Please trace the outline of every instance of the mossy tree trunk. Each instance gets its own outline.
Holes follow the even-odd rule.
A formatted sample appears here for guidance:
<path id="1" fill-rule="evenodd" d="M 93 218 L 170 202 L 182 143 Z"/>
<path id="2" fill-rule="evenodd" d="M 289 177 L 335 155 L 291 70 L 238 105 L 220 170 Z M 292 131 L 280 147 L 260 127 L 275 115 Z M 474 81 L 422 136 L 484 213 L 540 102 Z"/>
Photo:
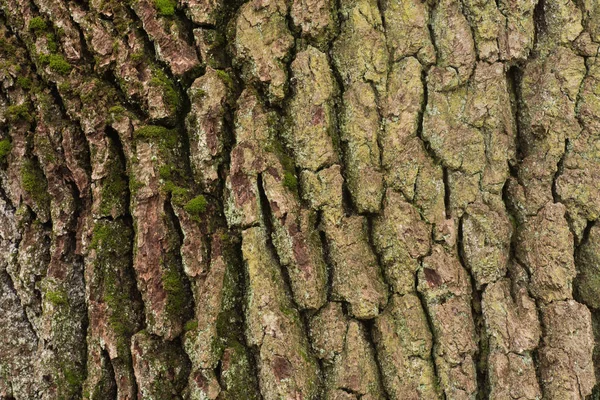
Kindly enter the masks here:
<path id="1" fill-rule="evenodd" d="M 557 399 L 592 399 L 600 363 L 600 193 L 600 2 L 593 0 L 180 0 L 0 0 L 0 399 L 14 399 Z"/>

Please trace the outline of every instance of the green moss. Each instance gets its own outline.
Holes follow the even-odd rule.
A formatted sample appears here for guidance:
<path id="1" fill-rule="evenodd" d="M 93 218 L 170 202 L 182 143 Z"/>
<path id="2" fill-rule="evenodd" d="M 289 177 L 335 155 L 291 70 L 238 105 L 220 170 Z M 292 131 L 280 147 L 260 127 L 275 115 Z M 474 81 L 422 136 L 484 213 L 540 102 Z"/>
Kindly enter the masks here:
<path id="1" fill-rule="evenodd" d="M 161 89 L 163 93 L 164 100 L 166 104 L 170 109 L 169 112 L 174 115 L 180 107 L 182 102 L 181 98 L 178 93 L 173 83 L 169 79 L 165 73 L 159 68 L 155 67 L 151 70 L 153 70 L 153 77 L 149 83 L 152 87 L 156 87 Z"/>
<path id="2" fill-rule="evenodd" d="M 145 55 L 143 51 L 137 51 L 139 52 L 132 53 L 130 56 L 131 60 L 135 63 L 140 62 L 145 58 Z"/>
<path id="3" fill-rule="evenodd" d="M 100 289 L 102 294 L 102 299 L 106 304 L 109 311 L 108 322 L 117 339 L 117 349 L 119 357 L 126 359 L 129 355 L 128 338 L 136 331 L 137 323 L 135 307 L 130 295 L 135 283 L 124 269 L 123 261 L 131 258 L 131 245 L 133 233 L 130 227 L 121 219 L 113 220 L 102 219 L 98 221 L 94 227 L 90 248 L 96 251 L 94 262 L 95 273 L 92 284 Z"/>
<path id="4" fill-rule="evenodd" d="M 9 121 L 15 123 L 13 122 L 23 121 L 32 122 L 33 120 L 28 104 L 22 104 L 18 105 L 13 105 L 8 107 L 6 111 L 6 115 Z"/>
<path id="5" fill-rule="evenodd" d="M 224 384 L 224 398 L 232 399 L 258 400 L 260 397 L 257 387 L 256 374 L 251 367 L 250 358 L 246 348 L 238 341 L 230 341 L 227 345 L 229 353 L 229 360 L 228 367 L 223 370 L 221 378 Z"/>
<path id="6" fill-rule="evenodd" d="M 122 121 L 126 110 L 125 108 L 119 105 L 111 107 L 108 111 L 110 116 L 111 122 L 118 122 Z"/>
<path id="7" fill-rule="evenodd" d="M 136 194 L 138 190 L 145 186 L 144 183 L 141 182 L 137 180 L 132 176 L 131 175 L 129 182 L 129 188 L 130 192 L 132 195 Z"/>
<path id="8" fill-rule="evenodd" d="M 96 250 L 101 253 L 98 257 L 106 261 L 114 255 L 121 256 L 126 255 L 130 252 L 129 245 L 130 247 L 129 238 L 131 235 L 130 229 L 122 223 L 117 224 L 116 222 L 100 220 L 94 227 L 90 244 L 91 248 Z"/>
<path id="9" fill-rule="evenodd" d="M 105 215 L 111 214 L 113 207 L 119 205 L 120 202 L 123 202 L 128 186 L 126 181 L 118 170 L 114 170 L 106 179 L 102 188 L 102 194 L 100 208 L 100 212 Z"/>
<path id="10" fill-rule="evenodd" d="M 288 171 L 284 173 L 283 185 L 289 189 L 293 191 L 297 191 L 298 182 L 296 177 L 293 173 Z"/>
<path id="11" fill-rule="evenodd" d="M 170 165 L 161 165 L 159 168 L 159 177 L 164 180 L 170 180 L 172 176 L 173 171 L 173 167 Z"/>
<path id="12" fill-rule="evenodd" d="M 53 33 L 47 33 L 46 36 L 47 42 L 47 46 L 48 50 L 52 53 L 54 53 L 58 51 L 58 45 L 56 41 L 56 39 Z"/>
<path id="13" fill-rule="evenodd" d="M 25 77 L 21 76 L 17 78 L 17 84 L 21 87 L 26 90 L 28 90 L 31 88 L 32 82 L 30 78 L 29 77 Z"/>
<path id="14" fill-rule="evenodd" d="M 66 293 L 61 291 L 48 291 L 45 295 L 46 299 L 52 303 L 53 304 L 58 306 L 63 305 L 67 305 L 68 303 L 68 298 Z"/>
<path id="15" fill-rule="evenodd" d="M 46 23 L 42 18 L 38 16 L 31 19 L 28 26 L 28 29 L 36 33 L 43 31 L 47 28 L 47 24 Z"/>
<path id="16" fill-rule="evenodd" d="M 200 99 L 204 98 L 207 94 L 207 93 L 205 90 L 201 89 L 195 89 L 191 94 L 191 99 L 193 100 Z"/>
<path id="17" fill-rule="evenodd" d="M 294 173 L 295 171 L 295 166 L 294 159 L 288 155 L 281 142 L 281 141 L 272 138 L 269 142 L 265 147 L 265 150 L 275 154 L 281 163 L 283 167 L 284 171 Z"/>
<path id="18" fill-rule="evenodd" d="M 167 128 L 162 126 L 152 125 L 148 125 L 140 128 L 134 131 L 134 137 L 137 139 L 166 140 L 173 143 L 173 139 L 177 140 L 177 134 L 176 130 Z"/>
<path id="19" fill-rule="evenodd" d="M 123 106 L 117 105 L 116 106 L 110 107 L 108 111 L 112 114 L 121 114 L 125 112 L 126 110 Z"/>
<path id="20" fill-rule="evenodd" d="M 152 142 L 156 144 L 160 153 L 158 170 L 159 176 L 162 181 L 162 191 L 171 192 L 180 185 L 174 183 L 185 180 L 185 172 L 177 165 L 177 159 L 174 158 L 174 152 L 179 146 L 179 135 L 177 130 L 154 125 L 148 125 L 137 129 L 134 133 L 135 140 L 143 140 Z"/>
<path id="21" fill-rule="evenodd" d="M 198 328 L 198 322 L 195 320 L 191 320 L 185 323 L 187 324 L 184 325 L 184 329 L 186 332 L 189 331 L 194 330 Z"/>
<path id="22" fill-rule="evenodd" d="M 66 81 L 58 85 L 58 88 L 61 93 L 67 93 L 71 91 L 72 87 L 70 83 L 71 82 Z"/>
<path id="23" fill-rule="evenodd" d="M 218 77 L 231 88 L 234 86 L 233 80 L 229 74 L 226 71 L 222 70 L 217 70 L 216 72 Z"/>
<path id="24" fill-rule="evenodd" d="M 184 310 L 187 296 L 184 283 L 182 279 L 181 273 L 177 270 L 175 266 L 171 266 L 165 270 L 163 274 L 162 281 L 164 290 L 168 293 L 167 305 L 167 309 L 170 313 L 179 314 Z"/>
<path id="25" fill-rule="evenodd" d="M 66 383 L 72 387 L 78 387 L 83 381 L 84 380 L 82 375 L 80 372 L 69 369 L 67 369 L 63 371 L 65 378 Z"/>
<path id="26" fill-rule="evenodd" d="M 47 191 L 47 181 L 41 169 L 35 165 L 32 161 L 28 160 L 23 163 L 21 170 L 21 182 L 23 190 L 29 194 L 34 201 L 41 207 L 48 208 L 50 204 L 50 197 Z"/>
<path id="27" fill-rule="evenodd" d="M 47 136 L 39 136 L 35 138 L 35 144 L 37 151 L 44 163 L 56 163 L 57 159 L 56 160 L 56 155 L 54 149 Z"/>
<path id="28" fill-rule="evenodd" d="M 114 98 L 115 93 L 111 91 L 109 87 L 97 78 L 94 78 L 90 81 L 91 85 L 86 85 L 84 90 L 78 90 L 78 93 L 82 102 L 85 103 L 96 103 L 106 98 Z"/>
<path id="29" fill-rule="evenodd" d="M 49 63 L 49 55 L 47 54 L 42 54 L 38 53 L 38 56 L 39 62 L 45 65 Z"/>
<path id="30" fill-rule="evenodd" d="M 158 14 L 162 16 L 173 16 L 175 13 L 175 7 L 176 5 L 174 1 L 170 0 L 154 0 L 154 5 L 157 10 Z"/>
<path id="31" fill-rule="evenodd" d="M 72 68 L 71 66 L 65 59 L 62 55 L 56 54 L 52 54 L 48 56 L 48 63 L 51 70 L 59 74 L 64 75 L 69 74 Z"/>
<path id="32" fill-rule="evenodd" d="M 188 189 L 176 186 L 172 186 L 170 190 L 173 196 L 176 196 L 181 198 L 186 197 L 189 195 L 189 191 Z"/>
<path id="33" fill-rule="evenodd" d="M 197 216 L 205 212 L 207 207 L 207 201 L 204 195 L 199 195 L 189 201 L 185 204 L 184 209 L 186 211 L 190 214 Z"/>
<path id="34" fill-rule="evenodd" d="M 0 140 L 0 162 L 3 162 L 10 153 L 11 149 L 12 149 L 12 145 L 9 139 L 5 138 L 6 139 Z"/>
<path id="35" fill-rule="evenodd" d="M 108 226 L 103 224 L 99 224 L 94 227 L 94 229 L 90 246 L 93 249 L 98 249 L 108 240 L 112 238 L 112 233 Z"/>

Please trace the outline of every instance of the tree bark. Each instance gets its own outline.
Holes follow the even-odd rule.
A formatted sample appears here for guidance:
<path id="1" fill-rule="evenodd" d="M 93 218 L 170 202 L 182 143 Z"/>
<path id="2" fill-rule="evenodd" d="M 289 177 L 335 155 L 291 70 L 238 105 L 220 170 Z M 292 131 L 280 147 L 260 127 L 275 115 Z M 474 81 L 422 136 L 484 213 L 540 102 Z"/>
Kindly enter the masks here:
<path id="1" fill-rule="evenodd" d="M 231 0 L 0 0 L 0 399 L 7 399 L 576 399 L 597 398 L 596 375 L 600 374 L 600 173 L 600 2 L 591 0 Z"/>

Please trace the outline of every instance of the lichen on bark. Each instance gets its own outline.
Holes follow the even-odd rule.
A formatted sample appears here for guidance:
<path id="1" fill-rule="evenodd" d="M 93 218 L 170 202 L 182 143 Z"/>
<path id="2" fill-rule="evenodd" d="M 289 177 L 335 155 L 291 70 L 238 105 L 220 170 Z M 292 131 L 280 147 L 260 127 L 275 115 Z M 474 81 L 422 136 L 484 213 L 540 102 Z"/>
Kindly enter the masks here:
<path id="1" fill-rule="evenodd" d="M 343 0 L 95 0 L 84 2 L 53 0 L 0 0 L 0 399 L 232 399 L 594 399 L 600 391 L 595 379 L 600 375 L 600 154 L 600 4 L 590 0 Z"/>

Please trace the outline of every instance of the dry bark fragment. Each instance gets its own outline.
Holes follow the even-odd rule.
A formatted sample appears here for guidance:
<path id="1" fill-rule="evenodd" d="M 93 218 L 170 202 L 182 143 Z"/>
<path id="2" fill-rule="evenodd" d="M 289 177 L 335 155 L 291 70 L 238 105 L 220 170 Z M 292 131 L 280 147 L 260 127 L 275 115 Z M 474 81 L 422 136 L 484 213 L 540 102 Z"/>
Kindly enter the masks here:
<path id="1" fill-rule="evenodd" d="M 509 398 L 524 399 L 535 399 L 541 397 L 541 390 L 537 379 L 532 352 L 537 348 L 541 334 L 541 328 L 538 320 L 536 304 L 524 287 L 516 287 L 512 289 L 509 279 L 503 279 L 487 286 L 482 297 L 482 307 L 489 349 L 489 353 L 487 361 L 489 370 L 490 398 L 499 399 Z M 514 296 L 511 290 L 515 290 Z"/>
<path id="2" fill-rule="evenodd" d="M 556 47 L 547 54 L 534 59 L 527 63 L 520 84 L 520 93 L 522 105 L 519 109 L 520 142 L 522 157 L 518 171 L 518 182 L 512 178 L 509 183 L 509 190 L 514 207 L 521 218 L 536 214 L 547 202 L 552 201 L 552 186 L 559 162 L 565 151 L 565 140 L 579 136 L 581 129 L 575 114 L 575 104 L 581 83 L 586 71 L 583 59 L 566 47 Z"/>
<path id="3" fill-rule="evenodd" d="M 316 214 L 310 210 L 302 209 L 296 195 L 283 185 L 283 171 L 271 168 L 262 175 L 262 182 L 271 213 L 271 221 L 273 226 L 272 239 L 281 264 L 286 270 L 294 300 L 300 309 L 318 309 L 325 304 L 327 297 L 327 273 L 322 251 L 322 246 L 319 233 L 316 229 Z"/>
<path id="4" fill-rule="evenodd" d="M 302 37 L 305 37 L 314 42 L 317 47 L 322 48 L 331 40 L 338 30 L 336 4 L 334 0 L 294 0 L 291 6 L 290 15 L 295 26 L 300 28 Z"/>
<path id="5" fill-rule="evenodd" d="M 415 281 L 416 273 L 419 267 L 419 259 L 424 256 L 430 251 L 431 243 L 431 227 L 421 219 L 417 210 L 409 203 L 404 200 L 400 194 L 387 190 L 385 198 L 382 213 L 373 220 L 373 239 L 375 247 L 380 255 L 386 280 L 395 293 L 404 294 L 415 292 Z"/>
<path id="6" fill-rule="evenodd" d="M 149 331 L 154 334 L 171 340 L 181 334 L 185 316 L 189 308 L 189 300 L 187 284 L 184 277 L 179 252 L 181 238 L 176 229 L 174 218 L 170 211 L 166 192 L 161 183 L 165 176 L 164 171 L 160 166 L 168 165 L 179 146 L 179 140 L 176 131 L 149 126 L 136 130 L 137 141 L 135 150 L 136 162 L 132 164 L 132 176 L 143 186 L 132 193 L 132 202 L 134 226 L 136 232 L 133 263 L 137 278 L 138 286 L 145 304 L 146 323 Z"/>
<path id="7" fill-rule="evenodd" d="M 462 250 L 466 265 L 471 271 L 478 287 L 494 282 L 505 275 L 510 255 L 511 230 L 512 226 L 507 214 L 503 209 L 495 209 L 481 203 L 476 203 L 468 207 L 462 222 Z"/>
<path id="8" fill-rule="evenodd" d="M 191 40 L 191 38 L 186 37 L 186 33 L 182 26 L 175 21 L 160 16 L 154 4 L 147 0 L 134 0 L 131 6 L 141 21 L 143 28 L 154 45 L 156 53 L 158 59 L 166 63 L 174 75 L 180 76 L 189 72 L 200 64 L 195 51 L 193 47 L 188 44 Z"/>
<path id="9" fill-rule="evenodd" d="M 582 133 L 568 141 L 562 165 L 563 169 L 556 180 L 556 192 L 560 199 L 566 206 L 568 211 L 569 221 L 574 230 L 578 240 L 581 240 L 587 221 L 597 220 L 600 216 L 600 188 L 598 184 L 598 178 L 600 173 L 599 162 L 596 149 L 600 146 L 597 132 L 600 127 L 600 66 L 599 57 L 586 60 L 587 72 L 580 89 L 577 101 L 578 113 L 578 119 L 583 128 Z"/>
<path id="10" fill-rule="evenodd" d="M 203 76 L 195 80 L 188 91 L 188 95 L 192 103 L 190 112 L 186 119 L 186 124 L 190 146 L 190 160 L 195 180 L 203 185 L 207 190 L 215 190 L 218 184 L 218 177 L 219 168 L 223 162 L 225 146 L 229 143 L 226 131 L 226 116 L 227 110 L 230 105 L 230 92 L 232 88 L 226 72 L 215 70 L 209 67 Z"/>
<path id="11" fill-rule="evenodd" d="M 378 135 L 380 128 L 380 119 L 377 109 L 375 93 L 370 85 L 360 81 L 346 89 L 343 96 L 343 110 L 340 122 L 341 126 L 340 138 L 344 148 L 344 159 L 346 167 L 346 176 L 348 188 L 359 213 L 379 211 L 383 193 L 383 177 L 380 164 L 380 151 L 378 143 Z"/>
<path id="12" fill-rule="evenodd" d="M 367 331 L 360 322 L 349 318 L 345 316 L 340 303 L 330 302 L 310 319 L 309 328 L 313 347 L 319 358 L 323 359 L 325 380 L 324 385 L 324 399 L 354 399 L 362 397 L 376 399 L 384 399 L 384 393 L 380 380 L 373 347 L 367 338 Z"/>
<path id="13" fill-rule="evenodd" d="M 576 261 L 578 275 L 575 280 L 575 288 L 578 295 L 578 299 L 588 306 L 596 309 L 600 308 L 600 241 L 599 226 L 596 222 L 589 231 L 587 241 L 581 244 Z"/>
<path id="14" fill-rule="evenodd" d="M 329 256 L 332 264 L 332 299 L 344 301 L 349 304 L 349 311 L 352 316 L 361 319 L 370 319 L 376 317 L 387 302 L 387 288 L 382 279 L 377 260 L 369 244 L 365 217 L 358 216 L 339 216 L 337 212 L 328 211 L 324 213 L 323 227 L 329 246 L 330 252 Z"/>
<path id="15" fill-rule="evenodd" d="M 450 0 L 443 0 L 436 5 L 432 12 L 431 21 L 431 25 L 433 29 L 433 38 L 438 56 L 436 65 L 443 69 L 443 73 L 451 77 L 452 86 L 463 84 L 469 79 L 475 65 L 476 54 L 474 41 L 468 21 L 461 12 L 461 3 Z"/>
<path id="16" fill-rule="evenodd" d="M 286 23 L 287 5 L 283 0 L 253 0 L 240 7 L 235 24 L 235 37 L 233 41 L 236 62 L 243 67 L 245 80 L 255 82 L 265 87 L 270 101 L 276 103 L 281 102 L 286 95 L 288 78 L 286 64 L 294 41 Z"/>
<path id="17" fill-rule="evenodd" d="M 373 329 L 373 338 L 377 351 L 377 355 L 381 368 L 383 384 L 389 397 L 393 399 L 437 399 L 441 397 L 431 354 L 433 343 L 426 316 L 419 299 L 414 293 L 400 296 L 396 295 L 392 296 L 385 310 L 375 321 Z"/>
<path id="18" fill-rule="evenodd" d="M 90 245 L 90 252 L 86 267 L 86 288 L 88 295 L 88 352 L 87 377 L 84 387 L 84 392 L 89 394 L 89 399 L 100 399 L 110 387 L 106 377 L 114 374 L 117 399 L 133 399 L 136 395 L 136 386 L 130 350 L 130 340 L 132 335 L 140 329 L 142 308 L 137 291 L 133 271 L 129 262 L 131 257 L 133 233 L 130 227 L 123 219 L 113 221 L 107 220 L 99 220 L 95 223 Z M 104 352 L 108 357 L 103 357 Z"/>
<path id="19" fill-rule="evenodd" d="M 390 55 L 390 59 L 394 62 L 400 61 L 402 58 L 410 56 L 416 57 L 423 65 L 435 64 L 436 58 L 436 52 L 431 40 L 429 26 L 430 3 L 411 0 L 407 1 L 399 0 L 387 0 L 382 3 L 383 12 L 382 17 L 384 18 L 386 26 L 386 40 Z"/>
<path id="20" fill-rule="evenodd" d="M 522 225 L 517 234 L 517 243 L 516 256 L 523 264 L 530 274 L 530 291 L 533 296 L 545 302 L 551 302 L 557 300 L 572 299 L 572 281 L 576 274 L 573 256 L 573 238 L 564 215 L 565 207 L 559 203 L 547 205 L 535 216 Z"/>
<path id="21" fill-rule="evenodd" d="M 314 398 L 318 391 L 319 377 L 318 366 L 309 349 L 307 340 L 298 311 L 293 307 L 286 291 L 280 269 L 270 250 L 267 246 L 267 235 L 262 227 L 254 227 L 245 230 L 242 235 L 242 252 L 248 278 L 248 287 L 246 309 L 246 336 L 249 344 L 257 349 L 258 376 L 261 394 L 265 399 L 294 398 Z"/>
<path id="22" fill-rule="evenodd" d="M 265 144 L 270 138 L 273 133 L 273 126 L 274 114 L 265 109 L 253 91 L 247 90 L 240 95 L 237 104 L 237 111 L 235 117 L 235 130 L 236 144 L 231 151 L 231 159 L 229 172 L 225 184 L 225 214 L 229 227 L 239 226 L 243 228 L 257 224 L 262 218 L 257 180 L 258 174 L 266 168 L 264 149 Z"/>
<path id="23" fill-rule="evenodd" d="M 583 305 L 571 300 L 556 301 L 541 308 L 542 323 L 544 327 L 544 334 L 539 352 L 540 362 L 540 376 L 545 399 L 583 399 L 590 394 L 595 383 L 595 379 L 592 360 L 594 341 L 590 311 Z"/>
<path id="24" fill-rule="evenodd" d="M 138 396 L 149 399 L 155 400 L 175 397 L 184 389 L 189 367 L 189 363 L 182 349 L 172 342 L 165 341 L 144 331 L 140 331 L 132 337 L 131 351 L 133 359 L 133 366 L 138 386 Z"/>
<path id="25" fill-rule="evenodd" d="M 534 44 L 534 34 L 535 30 L 534 21 L 534 9 L 537 3 L 533 0 L 499 0 L 498 4 L 500 12 L 506 17 L 506 27 L 504 32 L 504 36 L 499 38 L 501 59 L 509 61 L 514 60 L 526 60 Z"/>
<path id="26" fill-rule="evenodd" d="M 432 247 L 432 254 L 423 259 L 423 264 L 418 276 L 418 290 L 424 297 L 425 305 L 432 323 L 435 361 L 442 391 L 447 397 L 459 399 L 469 399 L 474 397 L 477 392 L 477 380 L 473 354 L 478 350 L 470 301 L 471 291 L 471 283 L 468 275 L 459 262 L 457 255 L 453 254 L 438 244 Z"/>
<path id="27" fill-rule="evenodd" d="M 310 45 L 307 49 L 297 54 L 291 65 L 292 77 L 294 83 L 290 103 L 287 109 L 288 131 L 284 133 L 285 138 L 293 152 L 296 163 L 298 167 L 315 171 L 338 161 L 337 153 L 333 145 L 332 137 L 335 133 L 334 95 L 337 89 L 334 77 L 329 65 L 327 56 Z"/>

